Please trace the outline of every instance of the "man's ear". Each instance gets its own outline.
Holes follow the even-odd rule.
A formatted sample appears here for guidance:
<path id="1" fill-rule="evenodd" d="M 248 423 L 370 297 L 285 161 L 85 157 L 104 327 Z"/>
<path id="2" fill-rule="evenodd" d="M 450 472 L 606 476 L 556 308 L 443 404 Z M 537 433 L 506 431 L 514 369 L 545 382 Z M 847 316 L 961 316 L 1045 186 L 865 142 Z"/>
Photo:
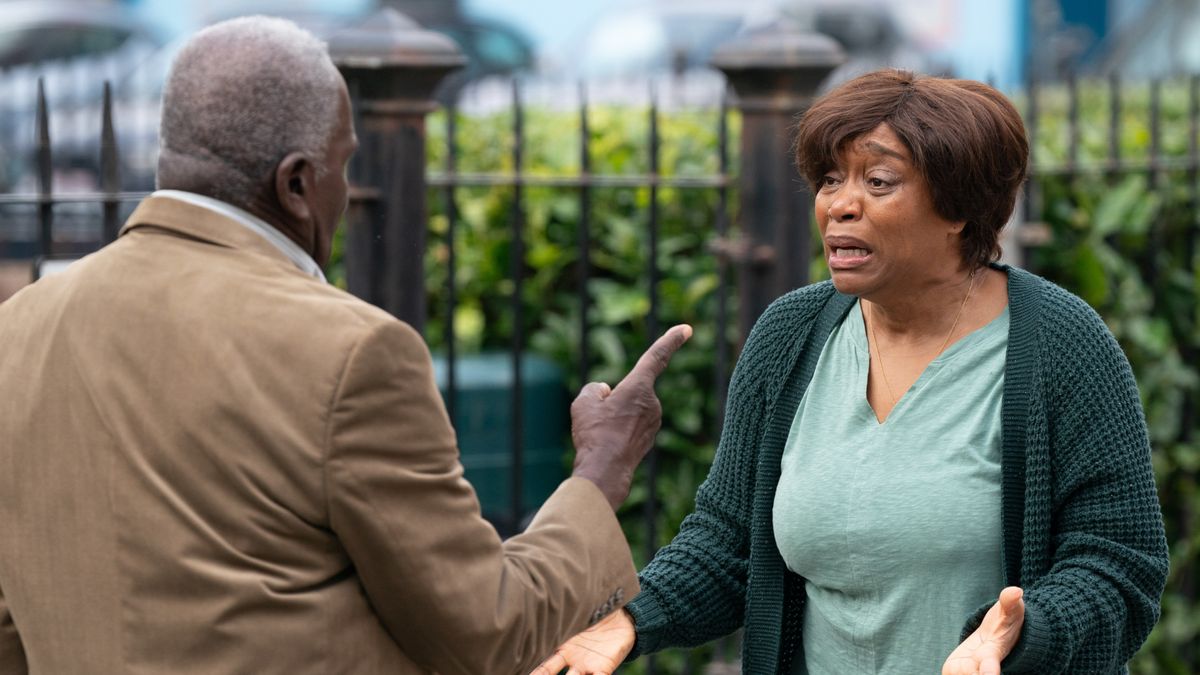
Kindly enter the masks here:
<path id="1" fill-rule="evenodd" d="M 299 222 L 306 222 L 312 218 L 308 200 L 312 195 L 315 184 L 315 168 L 311 160 L 302 152 L 293 152 L 284 157 L 276 167 L 274 177 L 274 186 L 276 197 L 284 215 Z"/>

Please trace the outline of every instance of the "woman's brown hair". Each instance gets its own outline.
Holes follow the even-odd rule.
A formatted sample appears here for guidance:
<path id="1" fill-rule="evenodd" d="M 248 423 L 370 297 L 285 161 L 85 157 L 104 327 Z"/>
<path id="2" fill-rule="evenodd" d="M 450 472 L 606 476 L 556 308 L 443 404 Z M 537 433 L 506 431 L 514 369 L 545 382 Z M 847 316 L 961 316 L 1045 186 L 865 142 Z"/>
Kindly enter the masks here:
<path id="1" fill-rule="evenodd" d="M 984 265 L 999 258 L 999 233 L 1012 214 L 1019 190 L 1025 179 L 1029 152 L 1024 126 L 1018 111 L 999 91 L 981 82 L 920 76 L 904 71 L 887 69 L 866 74 L 845 83 L 818 99 L 804 114 L 797 125 L 795 151 L 798 168 L 815 192 L 849 143 L 886 122 L 907 147 L 915 165 L 927 181 L 935 210 L 943 219 L 966 222 L 962 235 L 962 257 L 969 266 Z"/>

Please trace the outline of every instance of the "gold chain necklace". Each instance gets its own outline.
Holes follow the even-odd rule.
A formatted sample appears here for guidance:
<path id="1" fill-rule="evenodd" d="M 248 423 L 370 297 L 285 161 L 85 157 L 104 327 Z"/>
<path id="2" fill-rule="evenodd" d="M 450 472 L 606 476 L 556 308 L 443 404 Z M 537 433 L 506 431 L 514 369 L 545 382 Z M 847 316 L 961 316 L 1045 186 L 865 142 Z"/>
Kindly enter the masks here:
<path id="1" fill-rule="evenodd" d="M 947 334 L 934 358 L 938 358 L 943 352 L 956 329 L 965 306 L 971 296 L 977 275 L 975 270 L 970 273 L 970 281 L 968 290 L 961 302 L 950 330 Z M 881 349 L 880 351 L 875 333 L 868 323 L 868 331 L 880 367 L 880 371 L 891 400 L 893 409 L 898 402 L 886 374 Z M 874 310 L 871 311 L 873 324 L 873 316 Z"/>

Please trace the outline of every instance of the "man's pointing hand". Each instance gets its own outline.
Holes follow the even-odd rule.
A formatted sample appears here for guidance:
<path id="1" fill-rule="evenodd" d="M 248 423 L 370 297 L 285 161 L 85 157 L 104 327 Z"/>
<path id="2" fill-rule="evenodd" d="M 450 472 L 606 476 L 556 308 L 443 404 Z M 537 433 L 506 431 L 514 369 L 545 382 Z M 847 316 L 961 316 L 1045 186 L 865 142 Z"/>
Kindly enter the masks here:
<path id="1" fill-rule="evenodd" d="M 612 388 L 603 383 L 593 382 L 585 385 L 571 407 L 573 441 L 576 449 L 573 475 L 589 479 L 600 487 L 615 511 L 628 495 L 634 471 L 648 452 L 661 425 L 661 406 L 654 390 L 656 378 L 665 370 L 672 356 L 691 337 L 692 329 L 687 325 L 676 325 L 652 344 L 622 381 Z"/>

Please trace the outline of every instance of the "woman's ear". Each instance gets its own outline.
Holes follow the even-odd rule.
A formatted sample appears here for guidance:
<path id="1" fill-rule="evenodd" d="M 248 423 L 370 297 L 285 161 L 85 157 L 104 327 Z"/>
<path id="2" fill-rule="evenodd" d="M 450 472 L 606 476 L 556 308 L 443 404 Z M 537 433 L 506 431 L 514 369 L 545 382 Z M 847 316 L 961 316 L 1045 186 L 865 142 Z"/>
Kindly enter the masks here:
<path id="1" fill-rule="evenodd" d="M 309 203 L 315 183 L 315 172 L 313 162 L 303 152 L 293 152 L 284 157 L 276 167 L 274 175 L 274 188 L 277 200 L 285 216 L 290 219 L 300 222 L 311 220 L 312 214 Z"/>

